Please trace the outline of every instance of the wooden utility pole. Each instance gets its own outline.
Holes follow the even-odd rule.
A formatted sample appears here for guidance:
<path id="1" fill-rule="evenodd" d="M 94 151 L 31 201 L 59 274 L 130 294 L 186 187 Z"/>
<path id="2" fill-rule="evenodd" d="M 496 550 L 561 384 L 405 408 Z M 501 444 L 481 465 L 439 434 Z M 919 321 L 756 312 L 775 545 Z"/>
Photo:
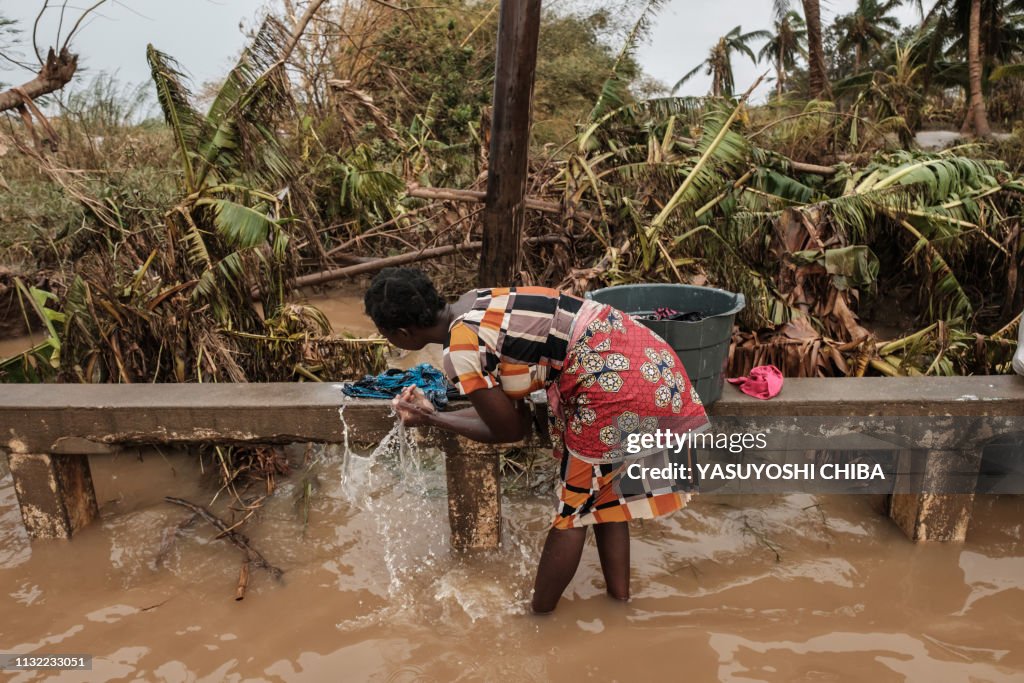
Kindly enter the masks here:
<path id="1" fill-rule="evenodd" d="M 522 236 L 525 213 L 525 192 L 527 179 L 531 110 L 542 0 L 501 0 L 497 45 L 491 138 L 489 151 L 487 192 L 483 217 L 483 245 L 478 276 L 478 286 L 485 287 L 511 285 L 519 271 Z"/>

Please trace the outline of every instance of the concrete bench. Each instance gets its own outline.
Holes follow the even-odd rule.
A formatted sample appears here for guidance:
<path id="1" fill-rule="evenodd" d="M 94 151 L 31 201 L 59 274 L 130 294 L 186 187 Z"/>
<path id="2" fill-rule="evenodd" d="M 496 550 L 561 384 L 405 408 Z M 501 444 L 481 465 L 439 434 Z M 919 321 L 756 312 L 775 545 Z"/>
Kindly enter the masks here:
<path id="1" fill-rule="evenodd" d="M 6 450 L 25 526 L 35 538 L 69 538 L 98 515 L 88 458 L 108 454 L 127 444 L 276 444 L 306 442 L 376 445 L 394 426 L 388 401 L 346 399 L 337 384 L 278 383 L 264 384 L 65 385 L 0 385 L 0 447 Z M 980 466 L 982 446 L 993 437 L 1013 431 L 1024 411 L 1024 378 L 979 376 L 947 378 L 884 378 L 788 379 L 783 394 L 769 401 L 759 401 L 728 387 L 710 412 L 715 423 L 739 429 L 749 423 L 784 426 L 794 416 L 828 416 L 849 420 L 851 427 L 869 429 L 879 420 L 893 416 L 961 416 L 978 418 L 979 429 L 952 428 L 943 433 L 911 436 L 901 448 L 922 453 L 927 467 L 930 455 L 954 451 Z M 498 466 L 501 446 L 479 444 L 433 429 L 424 439 L 445 452 L 453 546 L 460 549 L 497 547 L 500 537 L 500 484 Z M 891 495 L 890 516 L 913 540 L 964 540 L 974 494 Z M 789 447 L 805 450 L 836 448 L 826 434 L 790 429 Z"/>

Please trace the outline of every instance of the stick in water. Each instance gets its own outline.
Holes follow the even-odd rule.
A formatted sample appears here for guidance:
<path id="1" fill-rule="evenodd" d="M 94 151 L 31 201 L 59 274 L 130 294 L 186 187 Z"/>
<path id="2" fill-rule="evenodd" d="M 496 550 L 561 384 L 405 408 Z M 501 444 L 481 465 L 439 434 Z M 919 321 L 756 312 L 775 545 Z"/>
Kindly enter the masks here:
<path id="1" fill-rule="evenodd" d="M 182 499 L 168 496 L 165 501 L 182 506 L 188 509 L 202 517 L 221 532 L 221 536 L 227 539 L 242 551 L 245 555 L 247 565 L 251 564 L 267 570 L 275 579 L 280 581 L 283 574 L 282 570 L 272 565 L 264 558 L 262 554 L 251 546 L 248 539 L 245 535 L 233 530 L 224 522 L 206 508 Z"/>
<path id="2" fill-rule="evenodd" d="M 236 590 L 235 600 L 240 601 L 244 599 L 249 577 L 249 560 L 246 560 L 241 564 L 238 582 Z"/>

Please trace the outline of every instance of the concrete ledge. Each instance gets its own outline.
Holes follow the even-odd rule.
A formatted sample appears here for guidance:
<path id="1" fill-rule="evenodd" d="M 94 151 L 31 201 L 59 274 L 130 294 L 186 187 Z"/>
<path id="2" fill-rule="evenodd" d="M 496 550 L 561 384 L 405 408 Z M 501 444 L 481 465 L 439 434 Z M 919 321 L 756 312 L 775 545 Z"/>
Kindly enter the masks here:
<path id="1" fill-rule="evenodd" d="M 25 526 L 34 538 L 68 538 L 96 515 L 96 505 L 87 459 L 115 452 L 121 444 L 182 444 L 202 442 L 219 444 L 316 442 L 376 446 L 395 425 L 389 401 L 347 399 L 338 384 L 274 383 L 266 384 L 66 385 L 4 385 L 0 401 L 0 448 L 7 451 Z M 495 549 L 500 543 L 500 478 L 498 470 L 500 447 L 468 444 L 438 430 L 426 430 L 421 439 L 424 445 L 440 447 L 448 454 L 449 510 L 452 544 L 457 550 Z"/>
<path id="2" fill-rule="evenodd" d="M 4 385 L 0 401 L 0 446 L 14 453 L 54 452 L 65 439 L 72 437 L 96 444 L 173 443 L 274 443 L 307 442 L 340 443 L 345 437 L 340 409 L 344 411 L 352 443 L 377 443 L 394 425 L 388 401 L 352 400 L 343 395 L 338 384 L 295 383 L 268 383 L 262 384 Z"/>
<path id="3" fill-rule="evenodd" d="M 387 401 L 347 399 L 337 384 L 297 383 L 270 383 L 264 384 L 4 385 L 0 395 L 0 447 L 15 453 L 70 452 L 57 444 L 70 436 L 98 444 L 218 442 L 235 443 L 340 442 L 344 437 L 339 409 L 343 409 L 352 442 L 375 443 L 394 426 Z M 832 416 L 1024 416 L 1024 378 L 1013 376 L 975 376 L 943 378 L 885 378 L 787 379 L 782 394 L 768 401 L 756 400 L 727 385 L 720 400 L 708 410 L 713 417 Z"/>
<path id="4" fill-rule="evenodd" d="M 958 377 L 786 378 L 782 392 L 776 397 L 766 401 L 747 396 L 730 385 L 725 386 L 722 398 L 709 409 L 711 415 L 743 417 L 768 416 L 1024 416 L 1024 376 L 965 376 Z"/>
<path id="5" fill-rule="evenodd" d="M 123 444 L 345 442 L 375 446 L 395 425 L 388 401 L 347 399 L 338 384 L 274 383 L 269 384 L 5 385 L 0 393 L 0 448 L 8 451 L 26 526 L 39 537 L 68 537 L 96 513 L 87 457 L 101 457 Z M 1024 415 L 1024 378 L 1011 375 L 941 378 L 787 379 L 782 394 L 769 401 L 754 400 L 728 385 L 709 413 L 726 430 L 757 424 L 787 425 L 785 418 L 806 417 L 849 418 L 848 431 L 869 430 L 894 417 L 958 417 L 946 427 L 934 420 L 942 434 L 909 434 L 899 448 L 963 452 L 980 456 L 980 445 L 993 436 L 1012 431 Z M 449 505 L 455 546 L 465 548 L 496 548 L 500 535 L 500 483 L 497 470 L 499 446 L 470 447 L 462 440 L 437 431 L 424 433 L 425 443 L 443 448 L 449 457 Z M 914 540 L 963 540 L 970 512 L 970 497 L 910 496 L 893 500 L 892 516 Z M 793 449 L 842 449 L 841 440 L 815 429 L 799 428 L 786 432 Z"/>

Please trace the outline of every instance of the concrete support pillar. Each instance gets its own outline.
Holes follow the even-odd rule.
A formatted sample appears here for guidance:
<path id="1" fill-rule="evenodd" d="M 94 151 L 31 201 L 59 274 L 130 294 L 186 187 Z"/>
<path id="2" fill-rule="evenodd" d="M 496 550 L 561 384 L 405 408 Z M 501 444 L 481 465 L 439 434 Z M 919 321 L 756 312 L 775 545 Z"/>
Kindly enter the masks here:
<path id="1" fill-rule="evenodd" d="M 447 434 L 444 448 L 445 454 L 449 515 L 451 530 L 451 545 L 457 550 L 492 550 L 500 547 L 501 529 L 501 491 L 499 467 L 501 447 L 489 444 L 483 444 L 452 434 Z"/>
<path id="2" fill-rule="evenodd" d="M 32 538 L 59 538 L 68 539 L 77 531 L 93 520 L 99 514 L 87 455 L 9 453 L 8 460 L 25 527 Z"/>
<path id="3" fill-rule="evenodd" d="M 960 451 L 902 451 L 899 457 L 898 473 L 893 494 L 890 499 L 889 516 L 912 541 L 950 541 L 963 542 L 966 538 L 974 501 L 974 489 L 981 463 L 982 454 Z"/>

